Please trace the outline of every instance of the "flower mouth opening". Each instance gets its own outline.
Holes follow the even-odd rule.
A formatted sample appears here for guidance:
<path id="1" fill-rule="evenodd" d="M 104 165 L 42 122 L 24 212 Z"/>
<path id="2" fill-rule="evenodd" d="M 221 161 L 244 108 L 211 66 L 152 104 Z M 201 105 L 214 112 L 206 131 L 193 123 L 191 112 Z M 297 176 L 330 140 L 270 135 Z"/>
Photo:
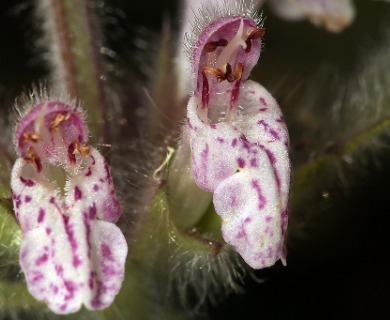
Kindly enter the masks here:
<path id="1" fill-rule="evenodd" d="M 17 150 L 27 163 L 35 163 L 39 173 L 42 169 L 42 165 L 45 164 L 61 165 L 67 168 L 76 165 L 76 154 L 86 157 L 89 153 L 89 146 L 87 143 L 88 135 L 84 121 L 81 114 L 75 109 L 63 103 L 57 102 L 46 102 L 39 105 L 35 108 L 31 110 L 24 116 L 24 120 L 18 126 L 15 133 Z"/>
<path id="2" fill-rule="evenodd" d="M 198 114 L 201 119 L 212 123 L 212 124 L 223 121 L 229 121 L 237 108 L 237 102 L 239 94 L 241 82 L 245 81 L 254 65 L 253 61 L 258 59 L 260 52 L 260 42 L 265 33 L 264 28 L 257 28 L 253 21 L 243 18 L 236 18 L 232 21 L 224 24 L 212 33 L 205 45 L 201 47 L 200 62 L 200 68 L 198 69 L 197 88 L 196 93 L 200 107 Z"/>

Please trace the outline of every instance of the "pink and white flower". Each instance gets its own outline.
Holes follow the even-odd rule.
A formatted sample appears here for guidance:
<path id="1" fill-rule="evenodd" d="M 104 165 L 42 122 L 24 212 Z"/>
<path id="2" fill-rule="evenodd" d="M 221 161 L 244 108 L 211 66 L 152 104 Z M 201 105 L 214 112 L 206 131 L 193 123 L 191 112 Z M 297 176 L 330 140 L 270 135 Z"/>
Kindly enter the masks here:
<path id="1" fill-rule="evenodd" d="M 101 154 L 94 148 L 88 145 L 88 130 L 79 109 L 61 101 L 49 100 L 38 102 L 23 115 L 15 130 L 15 146 L 20 157 L 14 165 L 11 177 L 11 184 L 15 214 L 23 233 L 23 240 L 20 252 L 20 264 L 24 273 L 30 293 L 37 299 L 45 302 L 52 311 L 62 314 L 77 312 L 83 304 L 89 309 L 102 309 L 109 306 L 120 289 L 124 276 L 124 266 L 127 253 L 127 245 L 121 230 L 114 224 L 120 218 L 120 206 L 112 181 L 108 166 Z"/>
<path id="2" fill-rule="evenodd" d="M 191 147 L 193 177 L 199 188 L 212 192 L 215 209 L 222 219 L 222 232 L 224 240 L 233 246 L 248 264 L 254 268 L 262 268 L 270 266 L 280 259 L 285 261 L 284 238 L 287 226 L 287 208 L 290 183 L 289 139 L 287 129 L 280 109 L 274 98 L 260 85 L 247 79 L 260 55 L 261 39 L 264 34 L 261 20 L 252 15 L 246 8 L 235 7 L 235 11 L 223 12 L 217 9 L 214 17 L 204 26 L 194 28 L 198 30 L 196 40 L 189 45 L 192 50 L 191 60 L 194 76 L 194 92 L 188 103 L 187 120 L 182 143 L 189 143 Z"/>

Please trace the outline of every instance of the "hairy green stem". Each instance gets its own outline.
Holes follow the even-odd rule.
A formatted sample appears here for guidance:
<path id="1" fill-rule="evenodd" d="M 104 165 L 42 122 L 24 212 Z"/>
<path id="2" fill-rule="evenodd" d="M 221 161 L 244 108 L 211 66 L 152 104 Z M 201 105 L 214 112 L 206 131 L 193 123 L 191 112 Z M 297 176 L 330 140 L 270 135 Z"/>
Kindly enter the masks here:
<path id="1" fill-rule="evenodd" d="M 172 48 L 172 33 L 168 19 L 165 19 L 162 28 L 161 34 L 154 59 L 155 63 L 154 67 L 154 71 L 149 80 L 149 90 L 145 92 L 149 101 L 151 111 L 148 112 L 147 135 L 148 139 L 154 143 L 161 143 L 162 139 L 165 139 L 164 143 L 175 141 L 179 133 L 178 126 L 185 115 L 185 104 L 177 99 L 177 84 L 174 73 L 174 62 L 172 58 L 174 55 Z"/>
<path id="2" fill-rule="evenodd" d="M 106 122 L 108 101 L 103 62 L 101 54 L 101 39 L 99 31 L 98 17 L 95 11 L 95 2 L 90 0 L 37 0 L 37 13 L 42 20 L 44 32 L 44 45 L 48 47 L 52 76 L 54 81 L 53 90 L 61 92 L 63 90 L 67 91 L 72 97 L 82 101 L 84 107 L 88 114 L 88 124 L 95 142 L 102 137 L 106 143 L 109 137 Z"/>

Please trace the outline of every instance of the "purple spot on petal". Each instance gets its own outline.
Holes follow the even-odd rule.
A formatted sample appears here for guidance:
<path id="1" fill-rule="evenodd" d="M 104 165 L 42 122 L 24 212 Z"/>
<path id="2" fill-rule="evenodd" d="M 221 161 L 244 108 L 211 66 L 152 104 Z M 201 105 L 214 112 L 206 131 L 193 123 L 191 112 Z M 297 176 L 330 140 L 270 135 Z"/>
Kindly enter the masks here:
<path id="1" fill-rule="evenodd" d="M 94 286 L 95 272 L 91 271 L 90 274 L 90 276 L 88 282 L 88 287 L 92 290 Z"/>
<path id="2" fill-rule="evenodd" d="M 87 254 L 88 258 L 91 258 L 92 255 L 91 254 L 92 246 L 90 237 L 91 233 L 91 229 L 90 222 L 88 218 L 88 214 L 87 212 L 83 212 L 83 221 L 85 228 L 87 244 Z"/>
<path id="3" fill-rule="evenodd" d="M 286 208 L 281 214 L 282 220 L 282 233 L 284 234 L 287 228 L 288 220 L 288 212 Z"/>
<path id="4" fill-rule="evenodd" d="M 237 139 L 235 138 L 232 140 L 232 144 L 231 142 L 232 147 L 235 147 L 237 144 Z"/>
<path id="5" fill-rule="evenodd" d="M 52 292 L 56 295 L 58 292 L 58 286 L 51 284 L 50 286 L 52 290 Z"/>
<path id="6" fill-rule="evenodd" d="M 268 104 L 264 98 L 262 97 L 260 97 L 259 100 L 260 103 L 266 107 L 268 106 Z"/>
<path id="7" fill-rule="evenodd" d="M 78 186 L 75 186 L 74 193 L 74 197 L 75 201 L 77 201 L 81 199 L 82 197 L 82 193 Z"/>
<path id="8" fill-rule="evenodd" d="M 18 195 L 14 194 L 12 195 L 15 206 L 18 209 L 19 208 L 22 202 L 21 199 L 21 195 Z"/>
<path id="9" fill-rule="evenodd" d="M 207 158 L 209 151 L 209 146 L 207 142 L 204 149 L 202 152 L 202 158 Z"/>
<path id="10" fill-rule="evenodd" d="M 89 167 L 87 173 L 86 172 L 85 176 L 90 176 L 92 174 L 92 170 L 91 167 Z"/>
<path id="11" fill-rule="evenodd" d="M 258 168 L 258 163 L 256 158 L 252 158 L 250 161 L 250 166 L 253 168 Z"/>
<path id="12" fill-rule="evenodd" d="M 239 239 L 243 238 L 247 238 L 247 234 L 244 228 L 243 229 L 242 225 L 239 231 L 236 235 L 237 238 Z"/>
<path id="13" fill-rule="evenodd" d="M 47 253 L 44 253 L 43 255 L 38 258 L 35 262 L 36 267 L 37 266 L 40 266 L 46 262 L 48 261 L 48 257 Z"/>
<path id="14" fill-rule="evenodd" d="M 242 158 L 238 158 L 237 161 L 239 168 L 244 168 L 245 166 L 245 160 Z"/>
<path id="15" fill-rule="evenodd" d="M 31 196 L 25 196 L 25 202 L 28 203 L 32 200 Z"/>
<path id="16" fill-rule="evenodd" d="M 56 275 L 61 277 L 63 273 L 63 267 L 60 265 L 55 265 L 55 267 Z"/>
<path id="17" fill-rule="evenodd" d="M 250 143 L 246 137 L 246 136 L 242 134 L 239 139 L 240 139 L 240 140 L 242 144 L 244 149 L 246 149 L 249 153 L 250 151 Z"/>
<path id="18" fill-rule="evenodd" d="M 115 260 L 112 254 L 111 250 L 109 246 L 103 243 L 102 242 L 101 249 L 101 253 L 103 258 L 107 260 L 112 262 L 115 261 Z"/>
<path id="19" fill-rule="evenodd" d="M 51 234 L 51 228 L 47 227 L 46 230 L 46 234 L 49 235 Z"/>
<path id="20" fill-rule="evenodd" d="M 40 272 L 35 272 L 34 275 L 35 276 L 31 279 L 31 283 L 34 285 L 38 283 L 38 282 L 44 278 L 43 274 Z"/>
<path id="21" fill-rule="evenodd" d="M 42 223 L 44 219 L 45 213 L 45 212 L 41 207 L 39 210 L 37 222 L 40 223 Z"/>
<path id="22" fill-rule="evenodd" d="M 193 127 L 189 118 L 187 116 L 186 121 L 187 119 L 187 123 L 190 129 L 193 129 Z"/>
<path id="23" fill-rule="evenodd" d="M 280 140 L 280 138 L 278 132 L 273 129 L 267 122 L 263 120 L 259 120 L 258 123 L 260 125 L 265 129 L 263 130 L 267 132 L 276 140 Z"/>
<path id="24" fill-rule="evenodd" d="M 30 179 L 26 179 L 22 177 L 20 177 L 20 181 L 26 186 L 29 187 L 33 187 L 35 184 L 35 182 Z"/>
<path id="25" fill-rule="evenodd" d="M 109 265 L 105 264 L 102 270 L 103 273 L 106 278 L 111 278 L 119 274 L 118 273 L 118 272 L 113 266 Z"/>
<path id="26" fill-rule="evenodd" d="M 77 287 L 75 283 L 71 281 L 65 280 L 64 283 L 64 285 L 68 293 L 64 298 L 66 300 L 70 300 L 74 298 L 74 294 L 77 289 Z"/>
<path id="27" fill-rule="evenodd" d="M 90 220 L 94 220 L 96 216 L 97 208 L 96 210 L 96 205 L 97 204 L 93 203 L 89 210 L 89 218 Z"/>
<path id="28" fill-rule="evenodd" d="M 261 210 L 264 208 L 267 202 L 267 201 L 262 192 L 259 182 L 256 180 L 252 180 L 251 184 L 254 189 L 256 190 L 258 198 L 259 203 L 258 204 L 258 209 Z"/>
<path id="29" fill-rule="evenodd" d="M 224 139 L 220 137 L 217 137 L 217 141 L 220 143 L 223 143 L 224 141 Z"/>
<path id="30" fill-rule="evenodd" d="M 275 234 L 273 230 L 268 226 L 264 229 L 264 233 L 267 234 L 268 234 L 268 235 L 271 239 Z"/>
<path id="31" fill-rule="evenodd" d="M 267 251 L 268 253 L 267 258 L 272 258 L 274 255 L 274 249 L 271 247 L 269 247 Z"/>
<path id="32" fill-rule="evenodd" d="M 278 188 L 280 189 L 281 185 L 281 181 L 279 175 L 279 173 L 276 167 L 276 163 L 277 161 L 275 155 L 268 149 L 263 146 L 259 146 L 267 153 L 267 155 L 271 162 L 273 169 L 274 173 Z"/>
<path id="33" fill-rule="evenodd" d="M 265 219 L 266 222 L 268 223 L 272 221 L 272 217 L 271 216 L 267 216 Z"/>
<path id="34" fill-rule="evenodd" d="M 107 163 L 104 163 L 104 168 L 106 173 L 106 177 L 107 181 L 111 181 L 111 177 L 109 169 Z"/>
<path id="35" fill-rule="evenodd" d="M 206 142 L 205 147 L 201 153 L 201 160 L 200 173 L 203 177 L 204 181 L 204 183 L 208 184 L 207 179 L 208 163 L 209 147 L 208 142 L 207 144 Z"/>
<path id="36" fill-rule="evenodd" d="M 73 260 L 72 263 L 75 268 L 76 268 L 82 264 L 82 263 L 81 259 L 77 256 L 73 256 Z"/>
<path id="37" fill-rule="evenodd" d="M 244 219 L 244 223 L 246 224 L 252 221 L 253 220 L 249 217 L 247 217 Z"/>
<path id="38" fill-rule="evenodd" d="M 96 183 L 93 187 L 93 189 L 96 193 L 99 189 L 99 187 Z"/>
<path id="39" fill-rule="evenodd" d="M 102 307 L 103 303 L 101 300 L 101 297 L 105 290 L 104 286 L 103 285 L 100 281 L 96 281 L 97 286 L 94 297 L 93 298 L 91 301 L 91 306 L 96 309 L 100 309 Z"/>
<path id="40" fill-rule="evenodd" d="M 78 246 L 75 236 L 73 228 L 73 225 L 69 223 L 69 217 L 67 216 L 63 216 L 62 215 L 65 226 L 65 230 L 67 235 L 67 238 L 71 247 L 73 256 L 73 257 L 78 253 L 76 253 Z"/>
<path id="41" fill-rule="evenodd" d="M 259 111 L 262 112 L 266 111 L 269 109 L 265 107 L 264 108 L 260 108 Z"/>

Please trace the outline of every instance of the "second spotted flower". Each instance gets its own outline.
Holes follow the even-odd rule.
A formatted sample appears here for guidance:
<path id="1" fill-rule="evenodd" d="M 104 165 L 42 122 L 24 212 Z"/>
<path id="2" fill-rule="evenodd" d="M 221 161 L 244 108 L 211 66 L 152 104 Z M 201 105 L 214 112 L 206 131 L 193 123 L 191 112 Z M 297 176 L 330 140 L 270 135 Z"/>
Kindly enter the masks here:
<path id="1" fill-rule="evenodd" d="M 189 143 L 192 155 L 192 167 L 194 179 L 199 187 L 213 193 L 213 200 L 215 209 L 222 219 L 222 232 L 224 240 L 232 246 L 252 268 L 262 268 L 270 266 L 280 259 L 285 262 L 284 238 L 287 226 L 287 208 L 290 183 L 289 139 L 287 129 L 280 109 L 274 98 L 260 85 L 247 79 L 252 69 L 256 64 L 260 55 L 261 40 L 265 32 L 260 21 L 248 7 L 238 5 L 226 8 L 204 8 L 200 10 L 200 17 L 207 17 L 208 21 L 203 25 L 194 26 L 189 47 L 193 48 L 190 53 L 190 59 L 194 76 L 193 93 L 188 103 L 187 120 L 182 143 Z"/>

